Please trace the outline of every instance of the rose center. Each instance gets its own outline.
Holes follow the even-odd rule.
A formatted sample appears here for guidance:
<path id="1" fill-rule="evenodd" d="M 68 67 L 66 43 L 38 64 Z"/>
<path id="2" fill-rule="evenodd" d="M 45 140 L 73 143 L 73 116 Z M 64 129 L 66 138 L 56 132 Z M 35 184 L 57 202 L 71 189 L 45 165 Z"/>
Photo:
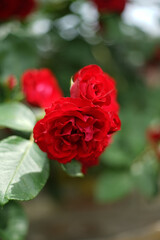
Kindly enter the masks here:
<path id="1" fill-rule="evenodd" d="M 95 84 L 94 86 L 93 84 L 93 89 L 96 96 L 99 96 L 102 92 L 102 85 L 100 84 Z"/>

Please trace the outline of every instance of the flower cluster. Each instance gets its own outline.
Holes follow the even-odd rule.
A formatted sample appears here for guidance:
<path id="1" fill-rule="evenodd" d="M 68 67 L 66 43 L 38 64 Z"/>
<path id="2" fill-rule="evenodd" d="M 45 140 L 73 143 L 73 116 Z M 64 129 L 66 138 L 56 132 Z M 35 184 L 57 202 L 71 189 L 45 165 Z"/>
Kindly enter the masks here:
<path id="1" fill-rule="evenodd" d="M 125 7 L 127 0 L 92 0 L 96 5 L 99 11 L 99 12 L 106 13 L 111 13 L 115 12 L 116 13 L 120 13 L 118 14 L 122 13 Z"/>
<path id="2" fill-rule="evenodd" d="M 11 18 L 23 19 L 35 9 L 36 5 L 36 4 L 35 0 L 1 0 L 0 3 L 0 20 L 7 20 Z"/>
<path id="3" fill-rule="evenodd" d="M 80 70 L 79 72 L 74 75 L 72 85 L 70 91 L 71 97 L 63 98 L 65 97 L 60 98 L 56 101 L 48 108 L 46 108 L 46 114 L 44 118 L 37 122 L 34 128 L 34 138 L 41 150 L 47 153 L 49 158 L 56 160 L 61 163 L 65 164 L 69 162 L 74 158 L 82 164 L 82 171 L 85 172 L 87 168 L 98 164 L 98 158 L 111 141 L 112 134 L 120 129 L 121 123 L 118 114 L 118 106 L 116 98 L 116 93 L 115 82 L 110 76 L 103 72 L 101 68 L 96 65 L 89 65 Z"/>

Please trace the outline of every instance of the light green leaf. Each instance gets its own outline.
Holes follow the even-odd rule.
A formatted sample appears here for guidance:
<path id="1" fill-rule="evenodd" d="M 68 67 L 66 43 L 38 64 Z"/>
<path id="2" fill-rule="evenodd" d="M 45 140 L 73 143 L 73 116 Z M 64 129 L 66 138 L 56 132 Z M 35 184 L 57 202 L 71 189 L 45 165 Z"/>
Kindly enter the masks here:
<path id="1" fill-rule="evenodd" d="M 0 208 L 0 238 L 4 240 L 24 240 L 27 233 L 28 227 L 28 222 L 25 214 L 22 208 L 19 204 L 14 202 L 11 202 L 5 206 Z"/>
<path id="2" fill-rule="evenodd" d="M 83 177 L 83 173 L 81 171 L 81 165 L 78 161 L 74 160 L 73 160 L 69 163 L 65 164 L 61 164 L 63 170 L 69 175 L 73 177 Z"/>
<path id="3" fill-rule="evenodd" d="M 29 200 L 33 198 L 38 194 L 45 184 L 47 180 L 49 172 L 49 164 L 47 159 L 46 154 L 41 151 L 36 144 L 31 141 L 19 137 L 13 136 L 0 142 L 0 204 L 2 205 L 6 203 L 10 200 Z"/>
<path id="4" fill-rule="evenodd" d="M 0 104 L 0 126 L 2 127 L 6 127 L 21 131 L 30 132 L 32 131 L 36 121 L 35 117 L 31 110 L 24 105 L 20 103 L 3 103 L 5 104 Z"/>
<path id="5" fill-rule="evenodd" d="M 107 172 L 100 176 L 97 182 L 95 190 L 95 198 L 100 202 L 112 202 L 120 199 L 129 193 L 132 189 L 132 179 L 129 172 L 119 171 L 120 172 L 115 172 L 109 171 L 111 172 Z"/>

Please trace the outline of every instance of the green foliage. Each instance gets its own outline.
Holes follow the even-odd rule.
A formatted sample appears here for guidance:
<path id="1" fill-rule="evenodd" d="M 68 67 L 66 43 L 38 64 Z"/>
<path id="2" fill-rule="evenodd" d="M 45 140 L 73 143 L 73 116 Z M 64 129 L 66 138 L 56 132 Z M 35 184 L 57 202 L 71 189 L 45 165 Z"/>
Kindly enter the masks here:
<path id="1" fill-rule="evenodd" d="M 30 109 L 24 105 L 20 103 L 12 102 L 14 103 L 8 103 L 0 104 L 0 126 L 2 127 L 6 127 L 17 130 L 27 132 L 31 132 L 33 129 L 36 120 L 34 115 Z"/>
<path id="2" fill-rule="evenodd" d="M 3 240 L 24 240 L 26 236 L 28 228 L 28 222 L 25 213 L 24 213 L 22 208 L 18 203 L 14 202 L 10 202 L 10 203 L 0 208 L 0 238 Z"/>
<path id="3" fill-rule="evenodd" d="M 137 160 L 132 166 L 131 170 L 135 186 L 139 191 L 147 197 L 152 197 L 158 194 L 158 178 L 159 164 L 153 151 L 154 150 L 148 149 L 137 159 Z"/>
<path id="4" fill-rule="evenodd" d="M 49 164 L 45 154 L 40 150 L 36 144 L 31 141 L 20 138 L 21 137 L 12 136 L 0 142 L 0 204 L 3 205 L 10 200 L 29 200 L 34 198 L 40 191 L 44 186 L 47 180 L 49 172 Z"/>
<path id="5" fill-rule="evenodd" d="M 125 171 L 107 171 L 104 173 L 98 178 L 95 190 L 95 196 L 96 200 L 102 203 L 105 202 L 112 202 L 120 199 L 130 193 L 133 187 L 132 177 L 131 176 L 129 172 Z"/>
<path id="6" fill-rule="evenodd" d="M 83 175 L 81 171 L 81 166 L 80 162 L 76 161 L 77 160 L 73 160 L 69 163 L 65 164 L 61 164 L 63 170 L 69 175 L 73 177 L 83 177 Z"/>
<path id="7" fill-rule="evenodd" d="M 35 41 L 36 40 L 31 37 L 23 36 L 13 34 L 9 34 L 3 41 L 4 42 L 0 44 L 0 55 L 1 63 L 0 67 L 1 77 L 13 74 L 19 77 L 20 77 L 24 70 L 37 66 L 39 58 L 37 48 Z"/>

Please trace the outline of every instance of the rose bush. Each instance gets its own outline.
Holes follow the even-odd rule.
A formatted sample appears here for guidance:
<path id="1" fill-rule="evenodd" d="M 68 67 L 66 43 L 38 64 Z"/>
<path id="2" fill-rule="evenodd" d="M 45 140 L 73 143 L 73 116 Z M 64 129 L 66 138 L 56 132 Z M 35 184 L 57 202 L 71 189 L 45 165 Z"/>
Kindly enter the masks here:
<path id="1" fill-rule="evenodd" d="M 14 18 L 23 19 L 35 9 L 36 5 L 36 4 L 35 0 L 24 0 L 26 1 L 18 0 L 1 0 L 0 3 L 0 20 L 7 20 L 11 18 Z"/>
<path id="2" fill-rule="evenodd" d="M 61 97 L 63 95 L 56 78 L 49 69 L 42 69 L 38 70 L 34 69 L 33 70 L 29 70 L 25 72 L 22 76 L 22 89 L 26 98 L 27 102 L 34 106 L 38 106 L 43 108 L 48 107 L 52 104 L 52 102 L 56 100 Z"/>
<path id="3" fill-rule="evenodd" d="M 83 173 L 87 167 L 98 164 L 98 158 L 110 141 L 111 122 L 108 114 L 103 109 L 98 106 L 94 106 L 90 101 L 77 98 L 61 98 L 54 103 L 50 108 L 46 109 L 46 115 L 42 120 L 38 121 L 34 128 L 34 137 L 35 141 L 38 145 L 42 151 L 47 152 L 49 158 L 57 161 L 64 164 L 70 162 L 74 158 L 82 163 Z"/>
<path id="4" fill-rule="evenodd" d="M 93 0 L 97 7 L 100 12 L 109 13 L 111 12 L 122 13 L 125 7 L 127 1 L 125 0 Z"/>

